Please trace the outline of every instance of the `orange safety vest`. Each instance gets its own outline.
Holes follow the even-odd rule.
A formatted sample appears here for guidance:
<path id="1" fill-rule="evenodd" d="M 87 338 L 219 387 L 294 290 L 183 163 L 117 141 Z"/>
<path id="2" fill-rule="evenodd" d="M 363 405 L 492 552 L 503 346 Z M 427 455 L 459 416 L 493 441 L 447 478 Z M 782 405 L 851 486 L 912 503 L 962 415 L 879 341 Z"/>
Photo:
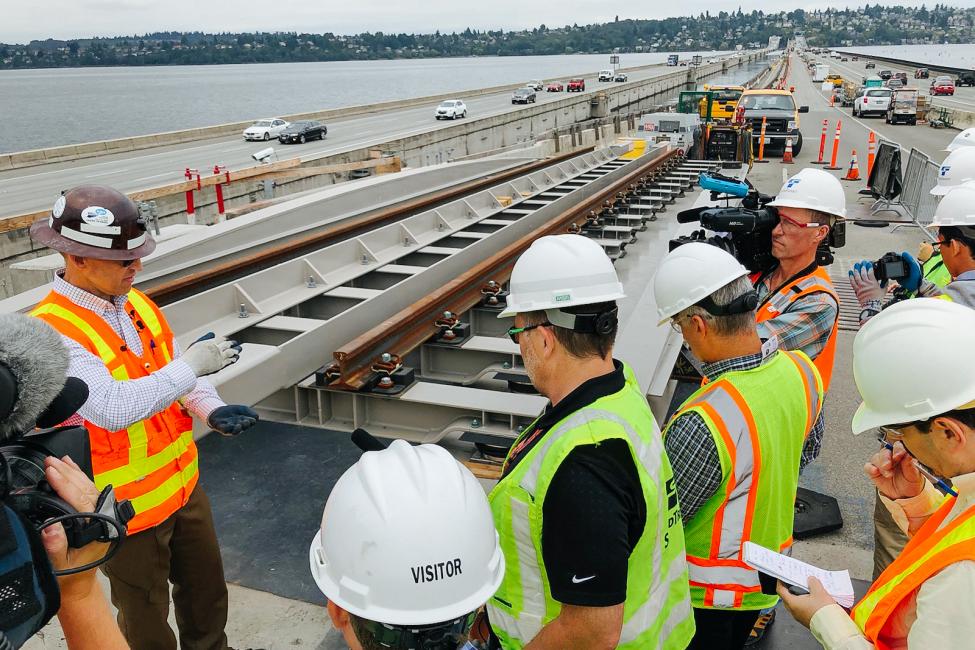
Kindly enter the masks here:
<path id="1" fill-rule="evenodd" d="M 911 539 L 900 554 L 875 581 L 866 595 L 850 614 L 867 639 L 880 650 L 890 650 L 892 646 L 882 639 L 883 633 L 892 615 L 904 601 L 912 595 L 925 581 L 953 563 L 968 560 L 975 560 L 975 506 L 971 506 L 942 528 L 938 529 L 955 504 L 956 499 L 950 496 Z M 968 598 L 971 594 L 958 594 L 958 598 Z"/>
<path id="2" fill-rule="evenodd" d="M 825 292 L 832 296 L 839 309 L 839 299 L 833 287 L 830 277 L 823 267 L 817 266 L 814 271 L 785 284 L 776 293 L 768 295 L 763 304 L 758 307 L 756 321 L 760 323 L 774 318 L 789 310 L 789 306 L 801 297 L 812 294 Z M 824 390 L 828 391 L 834 364 L 838 326 L 838 312 L 826 344 L 818 356 L 813 359 L 823 381 Z"/>
<path id="3" fill-rule="evenodd" d="M 109 431 L 87 420 L 83 423 L 89 433 L 95 485 L 100 489 L 112 484 L 118 499 L 130 499 L 137 515 L 128 523 L 128 533 L 133 534 L 158 525 L 187 502 L 198 480 L 198 456 L 192 433 L 192 418 L 177 401 L 164 409 L 119 431 Z M 126 381 L 144 378 L 172 361 L 173 334 L 159 308 L 141 292 L 131 289 L 125 308 L 136 324 L 143 348 L 143 356 L 134 355 L 120 336 L 98 314 L 77 305 L 62 295 L 51 291 L 30 314 L 42 319 L 63 335 L 77 342 L 103 361 L 116 381 Z"/>

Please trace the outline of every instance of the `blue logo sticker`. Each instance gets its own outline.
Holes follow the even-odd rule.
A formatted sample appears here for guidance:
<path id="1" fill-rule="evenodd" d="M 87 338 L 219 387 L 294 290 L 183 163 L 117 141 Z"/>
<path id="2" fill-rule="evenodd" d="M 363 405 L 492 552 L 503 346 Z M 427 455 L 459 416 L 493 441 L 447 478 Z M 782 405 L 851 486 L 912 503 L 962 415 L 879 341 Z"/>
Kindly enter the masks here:
<path id="1" fill-rule="evenodd" d="M 794 177 L 788 180 L 784 189 L 791 189 L 801 182 L 801 178 Z"/>
<path id="2" fill-rule="evenodd" d="M 941 166 L 939 175 L 942 177 L 946 176 L 951 167 L 950 165 L 944 165 L 942 166 Z"/>

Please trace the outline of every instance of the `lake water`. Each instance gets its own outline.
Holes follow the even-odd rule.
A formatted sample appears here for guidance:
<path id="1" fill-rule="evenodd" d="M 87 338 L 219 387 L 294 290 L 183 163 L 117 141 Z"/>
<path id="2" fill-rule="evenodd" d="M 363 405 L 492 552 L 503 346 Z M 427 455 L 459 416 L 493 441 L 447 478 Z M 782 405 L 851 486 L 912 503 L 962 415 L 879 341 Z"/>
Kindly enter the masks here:
<path id="1" fill-rule="evenodd" d="M 842 48 L 844 51 L 848 51 L 871 55 L 914 61 L 936 66 L 975 69 L 975 44 L 945 44 L 943 45 L 917 45 L 877 46 Z"/>
<path id="2" fill-rule="evenodd" d="M 594 72 L 608 67 L 609 55 L 570 55 L 558 56 L 500 57 L 196 66 L 122 67 L 0 71 L 0 153 L 192 128 L 269 116 L 290 114 L 454 92 L 526 81 Z M 632 67 L 666 62 L 667 53 L 620 54 L 621 67 Z M 695 53 L 681 52 L 682 60 Z M 705 57 L 718 53 L 702 52 Z"/>

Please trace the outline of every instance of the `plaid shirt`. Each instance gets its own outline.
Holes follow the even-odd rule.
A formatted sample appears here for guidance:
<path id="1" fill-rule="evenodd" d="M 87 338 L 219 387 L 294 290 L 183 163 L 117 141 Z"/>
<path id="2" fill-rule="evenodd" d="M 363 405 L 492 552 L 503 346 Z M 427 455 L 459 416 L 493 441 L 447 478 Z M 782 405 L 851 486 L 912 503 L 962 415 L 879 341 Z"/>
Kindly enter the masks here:
<path id="1" fill-rule="evenodd" d="M 673 469 L 681 512 L 684 522 L 689 522 L 700 508 L 718 491 L 722 482 L 722 471 L 717 447 L 712 435 L 704 420 L 696 412 L 689 412 L 675 418 L 670 424 L 665 439 L 665 447 Z M 756 353 L 751 355 L 722 360 L 704 365 L 703 370 L 711 382 L 729 371 L 740 371 L 754 369 L 764 364 L 771 354 Z M 805 441 L 800 462 L 800 470 L 819 455 L 825 426 L 821 412 Z"/>
<path id="2" fill-rule="evenodd" d="M 119 382 L 112 377 L 103 361 L 71 338 L 62 336 L 70 352 L 70 363 L 68 374 L 84 381 L 89 386 L 89 398 L 76 414 L 67 419 L 64 424 L 79 425 L 84 420 L 111 431 L 124 429 L 161 411 L 179 398 L 189 411 L 204 421 L 215 408 L 225 405 L 212 385 L 204 379 L 198 379 L 188 365 L 180 359 L 180 348 L 174 339 L 173 361 L 147 377 Z M 55 275 L 52 290 L 79 306 L 97 313 L 124 341 L 131 352 L 140 357 L 142 353 L 142 343 L 135 326 L 125 309 L 127 296 L 115 296 L 110 302 L 102 299 L 63 280 L 63 271 Z"/>
<path id="3" fill-rule="evenodd" d="M 760 338 L 765 341 L 777 336 L 779 349 L 787 350 L 800 350 L 813 360 L 824 350 L 839 314 L 839 306 L 832 296 L 824 292 L 818 292 L 803 296 L 792 302 L 782 314 L 758 324 L 757 329 Z M 771 289 L 767 278 L 757 284 L 756 288 L 760 301 L 764 301 Z"/>

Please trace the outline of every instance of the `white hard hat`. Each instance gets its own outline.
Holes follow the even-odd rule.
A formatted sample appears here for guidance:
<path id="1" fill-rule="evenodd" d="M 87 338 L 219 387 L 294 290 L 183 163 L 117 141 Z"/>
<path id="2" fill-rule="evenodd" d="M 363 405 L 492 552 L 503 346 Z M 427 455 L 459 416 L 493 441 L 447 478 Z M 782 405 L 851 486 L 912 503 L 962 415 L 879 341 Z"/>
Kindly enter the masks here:
<path id="1" fill-rule="evenodd" d="M 948 226 L 975 226 L 975 182 L 970 182 L 949 190 L 938 203 L 931 226 L 935 227 Z"/>
<path id="2" fill-rule="evenodd" d="M 443 448 L 432 444 L 414 446 L 397 439 L 384 451 L 368 452 L 339 478 L 326 502 L 321 525 L 310 546 L 310 564 L 314 581 L 329 600 L 358 617 L 392 626 L 429 625 L 459 618 L 479 608 L 493 595 L 503 578 L 505 565 L 486 495 L 475 477 Z"/>
<path id="3" fill-rule="evenodd" d="M 498 318 L 511 317 L 518 313 L 550 309 L 557 309 L 612 301 L 626 297 L 612 262 L 600 246 L 590 239 L 580 235 L 566 234 L 542 237 L 534 241 L 516 262 L 510 278 L 507 305 Z"/>
<path id="4" fill-rule="evenodd" d="M 908 423 L 929 418 L 971 404 L 975 398 L 975 333 L 975 310 L 960 304 L 933 298 L 914 298 L 893 305 L 868 321 L 855 337 L 853 348 L 853 365 L 855 381 L 863 401 L 854 414 L 852 427 L 855 434 L 880 426 Z"/>
<path id="5" fill-rule="evenodd" d="M 842 185 L 836 177 L 829 173 L 819 169 L 807 168 L 800 171 L 785 182 L 774 200 L 768 206 L 811 209 L 819 211 L 841 218 L 846 218 L 846 199 Z"/>
<path id="6" fill-rule="evenodd" d="M 939 170 L 937 183 L 929 192 L 933 195 L 944 195 L 952 189 L 971 181 L 975 181 L 975 148 L 965 147 L 952 152 L 946 157 Z"/>
<path id="7" fill-rule="evenodd" d="M 659 320 L 658 325 L 665 323 L 670 318 L 707 297 L 737 279 L 748 275 L 749 271 L 731 254 L 713 245 L 701 242 L 691 242 L 680 246 L 667 254 L 663 259 L 653 279 L 653 286 Z"/>
<path id="8" fill-rule="evenodd" d="M 975 127 L 966 129 L 955 136 L 951 142 L 943 151 L 952 152 L 958 149 L 968 146 L 975 146 Z"/>

